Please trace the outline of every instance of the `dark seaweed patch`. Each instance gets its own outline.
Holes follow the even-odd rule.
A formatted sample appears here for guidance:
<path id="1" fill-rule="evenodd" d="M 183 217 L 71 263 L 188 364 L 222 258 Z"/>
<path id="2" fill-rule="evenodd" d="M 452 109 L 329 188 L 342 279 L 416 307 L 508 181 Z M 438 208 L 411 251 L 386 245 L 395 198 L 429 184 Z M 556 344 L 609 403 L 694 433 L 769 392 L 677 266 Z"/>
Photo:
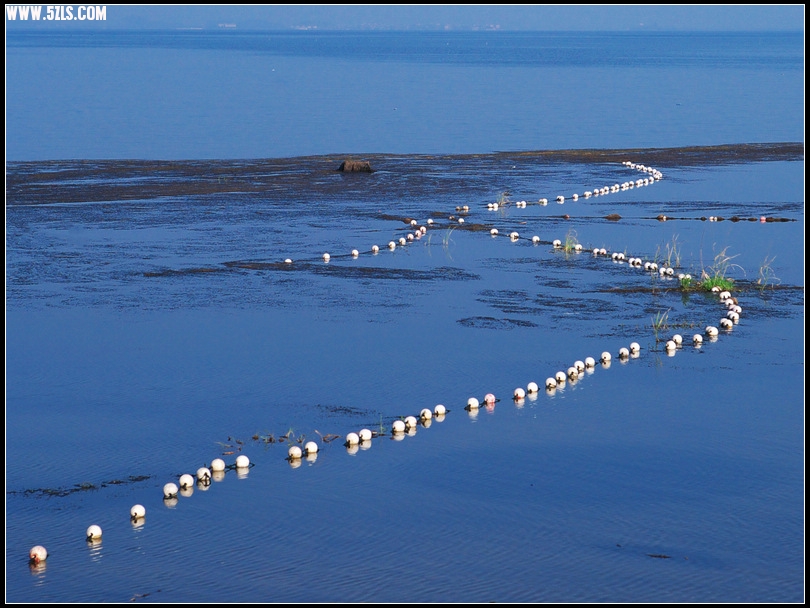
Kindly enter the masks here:
<path id="1" fill-rule="evenodd" d="M 203 197 L 215 195 L 255 194 L 257 206 L 268 199 L 277 199 L 291 205 L 308 204 L 314 198 L 376 193 L 381 201 L 395 201 L 407 196 L 430 195 L 434 199 L 460 193 L 483 195 L 488 191 L 491 175 L 502 172 L 504 163 L 527 169 L 565 163 L 620 163 L 630 158 L 644 158 L 647 164 L 662 167 L 680 167 L 774 161 L 801 161 L 804 157 L 804 143 L 772 143 L 642 149 L 533 151 L 479 155 L 371 155 L 365 156 L 378 170 L 361 180 L 347 179 L 333 168 L 341 161 L 331 156 L 319 156 L 275 159 L 173 161 L 124 160 L 22 162 L 6 163 L 6 206 L 119 201 L 171 200 L 176 198 Z M 290 192 L 307 193 L 301 201 L 290 201 Z M 392 216 L 391 220 L 404 221 L 403 216 Z"/>
<path id="2" fill-rule="evenodd" d="M 479 316 L 460 319 L 456 322 L 465 327 L 483 329 L 506 330 L 511 330 L 517 327 L 529 327 L 527 328 L 537 327 L 537 324 L 530 321 L 517 319 L 497 319 L 493 317 L 483 317 Z"/>
<path id="3" fill-rule="evenodd" d="M 150 479 L 152 476 L 141 475 L 136 476 L 130 476 L 125 479 L 117 479 L 101 482 L 97 484 L 85 482 L 68 487 L 54 488 L 37 488 L 21 490 L 10 490 L 6 493 L 10 495 L 18 495 L 38 497 L 64 497 L 79 492 L 96 491 L 111 486 L 127 485 L 144 481 Z"/>

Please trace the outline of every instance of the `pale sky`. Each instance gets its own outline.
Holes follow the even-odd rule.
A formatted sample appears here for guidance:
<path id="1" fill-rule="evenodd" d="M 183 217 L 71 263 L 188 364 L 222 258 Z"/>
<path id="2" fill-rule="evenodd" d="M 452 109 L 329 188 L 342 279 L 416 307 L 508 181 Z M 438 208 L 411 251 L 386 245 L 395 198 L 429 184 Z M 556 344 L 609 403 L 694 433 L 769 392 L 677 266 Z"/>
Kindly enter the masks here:
<path id="1" fill-rule="evenodd" d="M 495 29 L 506 31 L 804 31 L 804 4 L 772 5 L 447 5 L 420 5 L 349 4 L 345 5 L 195 5 L 106 5 L 105 21 L 11 21 L 6 7 L 6 29 L 67 29 L 76 27 L 102 29 L 163 29 L 194 28 L 215 29 L 225 24 L 243 30 L 285 30 L 296 29 L 339 30 L 480 30 Z"/>

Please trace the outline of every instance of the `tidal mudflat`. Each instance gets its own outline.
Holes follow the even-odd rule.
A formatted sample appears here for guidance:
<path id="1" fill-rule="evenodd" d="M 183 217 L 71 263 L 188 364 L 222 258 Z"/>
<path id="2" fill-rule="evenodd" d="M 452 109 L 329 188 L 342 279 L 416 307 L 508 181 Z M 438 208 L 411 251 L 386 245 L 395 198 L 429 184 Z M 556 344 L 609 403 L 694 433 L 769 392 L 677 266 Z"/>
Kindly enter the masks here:
<path id="1" fill-rule="evenodd" d="M 804 145 L 788 143 L 665 149 L 553 151 L 449 156 L 362 155 L 376 171 L 352 174 L 335 170 L 348 155 L 241 161 L 62 161 L 7 165 L 6 595 L 17 601 L 803 601 L 804 506 Z M 680 273 L 698 280 L 717 271 L 730 280 L 740 319 L 712 338 L 705 328 L 730 317 L 719 295 L 678 279 Z M 162 487 L 222 458 L 228 469 L 166 502 Z M 393 434 L 394 423 L 442 404 L 448 413 Z M 596 364 L 546 390 L 545 380 L 590 356 Z M 315 457 L 290 458 L 288 449 L 313 441 L 320 447 Z M 28 551 L 37 544 L 48 548 L 47 560 L 29 566 Z M 346 447 L 346 437 L 367 428 L 372 439 Z M 534 382 L 540 389 L 514 400 L 514 391 Z M 672 276 L 643 267 L 646 262 L 674 268 Z M 85 539 L 90 525 L 101 526 L 102 539 Z M 129 518 L 134 504 L 144 505 L 145 518 Z M 676 333 L 685 339 L 675 350 L 665 347 Z M 239 455 L 248 456 L 251 467 L 234 468 Z M 634 341 L 640 351 L 619 356 Z"/>

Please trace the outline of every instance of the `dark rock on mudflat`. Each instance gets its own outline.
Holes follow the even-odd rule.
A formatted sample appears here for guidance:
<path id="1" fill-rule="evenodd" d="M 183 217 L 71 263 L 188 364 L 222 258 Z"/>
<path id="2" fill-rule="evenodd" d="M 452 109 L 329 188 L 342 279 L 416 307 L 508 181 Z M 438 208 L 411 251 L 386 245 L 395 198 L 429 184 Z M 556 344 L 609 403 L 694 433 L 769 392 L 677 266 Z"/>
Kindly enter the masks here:
<path id="1" fill-rule="evenodd" d="M 339 171 L 350 172 L 373 172 L 369 161 L 344 160 L 338 169 Z"/>

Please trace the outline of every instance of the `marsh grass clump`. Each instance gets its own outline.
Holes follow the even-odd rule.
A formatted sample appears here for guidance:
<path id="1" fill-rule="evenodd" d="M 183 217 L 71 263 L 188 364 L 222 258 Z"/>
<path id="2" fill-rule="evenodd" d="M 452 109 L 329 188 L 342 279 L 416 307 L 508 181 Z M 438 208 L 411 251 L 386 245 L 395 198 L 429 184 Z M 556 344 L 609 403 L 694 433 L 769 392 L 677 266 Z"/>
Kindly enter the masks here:
<path id="1" fill-rule="evenodd" d="M 773 285 L 782 283 L 781 281 L 775 274 L 771 265 L 775 259 L 775 256 L 769 258 L 767 255 L 759 269 L 758 277 L 756 283 L 761 292 L 769 286 L 773 287 Z"/>
<path id="2" fill-rule="evenodd" d="M 669 328 L 668 321 L 669 308 L 665 311 L 656 313 L 652 319 L 652 327 L 655 337 L 655 341 L 660 342 L 659 333 Z"/>
<path id="3" fill-rule="evenodd" d="M 718 287 L 722 290 L 732 290 L 734 286 L 734 280 L 727 276 L 728 272 L 734 268 L 738 268 L 742 270 L 740 265 L 730 263 L 736 256 L 729 256 L 727 253 L 728 246 L 719 252 L 715 257 L 714 264 L 710 267 L 702 271 L 701 279 L 698 285 L 702 290 L 711 291 L 714 287 Z"/>
<path id="4" fill-rule="evenodd" d="M 665 257 L 667 266 L 674 268 L 680 267 L 680 247 L 678 244 L 678 235 L 673 235 L 671 242 L 665 245 Z"/>
<path id="5" fill-rule="evenodd" d="M 562 248 L 566 253 L 570 253 L 576 250 L 579 243 L 576 234 L 575 230 L 570 230 L 566 235 L 565 240 L 562 244 Z"/>

